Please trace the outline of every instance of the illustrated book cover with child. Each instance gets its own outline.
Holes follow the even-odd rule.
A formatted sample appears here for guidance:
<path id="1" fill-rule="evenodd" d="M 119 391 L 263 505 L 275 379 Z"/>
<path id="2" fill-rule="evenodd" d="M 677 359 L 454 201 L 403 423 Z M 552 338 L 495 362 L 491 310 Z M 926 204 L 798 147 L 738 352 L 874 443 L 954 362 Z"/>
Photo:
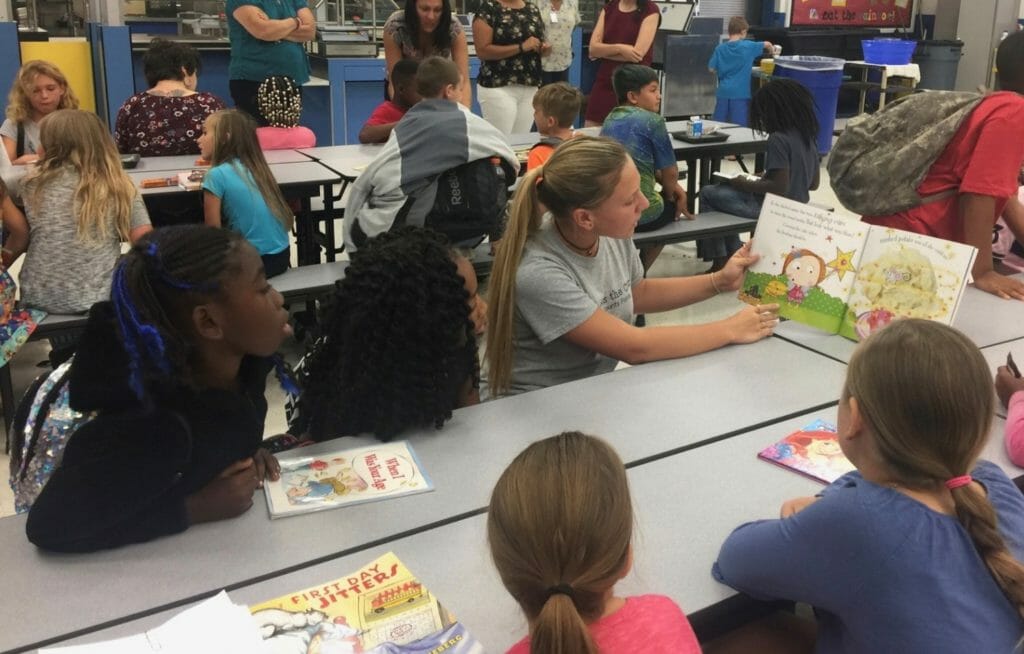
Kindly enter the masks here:
<path id="1" fill-rule="evenodd" d="M 277 456 L 282 472 L 278 481 L 266 481 L 264 488 L 272 518 L 298 514 L 433 490 L 433 484 L 422 468 L 407 440 L 312 455 Z"/>
<path id="2" fill-rule="evenodd" d="M 757 456 L 766 461 L 788 468 L 813 479 L 828 484 L 856 468 L 844 455 L 839 445 L 835 425 L 823 420 L 817 420 L 761 451 Z"/>
<path id="3" fill-rule="evenodd" d="M 251 606 L 250 610 L 269 649 L 274 652 L 304 653 L 399 654 L 482 654 L 484 649 L 394 555 L 391 551 L 350 575 Z"/>
<path id="4" fill-rule="evenodd" d="M 761 259 L 748 270 L 739 297 L 751 304 L 778 303 L 780 316 L 858 341 L 895 319 L 907 317 L 929 319 L 951 325 L 970 276 L 977 250 L 971 246 L 895 229 L 874 226 L 815 207 L 769 194 L 764 202 L 751 248 Z"/>

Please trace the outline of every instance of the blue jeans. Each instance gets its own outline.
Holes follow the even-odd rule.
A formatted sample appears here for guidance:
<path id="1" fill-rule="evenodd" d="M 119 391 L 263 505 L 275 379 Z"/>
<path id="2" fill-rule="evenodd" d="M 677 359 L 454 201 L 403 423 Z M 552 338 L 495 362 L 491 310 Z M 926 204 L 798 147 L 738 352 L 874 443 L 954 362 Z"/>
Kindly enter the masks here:
<path id="1" fill-rule="evenodd" d="M 725 184 L 704 185 L 699 192 L 700 212 L 717 211 L 745 218 L 758 219 L 764 196 L 742 191 Z M 731 256 L 742 244 L 737 234 L 724 237 L 717 237 L 697 240 L 697 254 L 705 261 Z"/>

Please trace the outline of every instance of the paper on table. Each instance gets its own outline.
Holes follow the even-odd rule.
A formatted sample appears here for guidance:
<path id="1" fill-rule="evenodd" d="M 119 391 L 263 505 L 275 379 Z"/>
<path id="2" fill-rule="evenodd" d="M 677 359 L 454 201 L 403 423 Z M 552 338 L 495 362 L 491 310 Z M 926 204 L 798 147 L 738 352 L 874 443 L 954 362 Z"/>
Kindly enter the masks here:
<path id="1" fill-rule="evenodd" d="M 268 650 L 247 607 L 233 604 L 226 592 L 222 591 L 215 596 L 175 616 L 162 625 L 141 634 L 92 644 L 40 649 L 40 654 L 149 654 L 157 651 L 163 654 L 194 654 L 198 652 L 217 652 L 221 654 L 265 654 Z"/>

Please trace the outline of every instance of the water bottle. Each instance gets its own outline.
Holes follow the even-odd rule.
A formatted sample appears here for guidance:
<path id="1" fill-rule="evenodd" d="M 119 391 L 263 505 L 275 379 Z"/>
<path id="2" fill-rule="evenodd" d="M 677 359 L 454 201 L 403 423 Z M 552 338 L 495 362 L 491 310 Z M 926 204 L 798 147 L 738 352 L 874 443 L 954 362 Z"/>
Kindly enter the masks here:
<path id="1" fill-rule="evenodd" d="M 692 136 L 695 138 L 701 138 L 703 134 L 703 125 L 702 120 L 700 116 L 691 116 L 691 122 Z"/>

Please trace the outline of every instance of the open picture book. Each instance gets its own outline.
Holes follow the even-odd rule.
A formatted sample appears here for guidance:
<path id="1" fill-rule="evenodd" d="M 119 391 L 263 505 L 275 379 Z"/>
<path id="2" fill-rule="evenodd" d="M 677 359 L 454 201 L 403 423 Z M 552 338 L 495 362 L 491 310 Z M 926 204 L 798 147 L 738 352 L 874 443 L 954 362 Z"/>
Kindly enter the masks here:
<path id="1" fill-rule="evenodd" d="M 752 243 L 752 251 L 761 257 L 748 271 L 738 297 L 751 304 L 779 303 L 780 316 L 858 341 L 897 318 L 915 317 L 951 324 L 968 282 L 977 251 L 971 246 L 895 229 L 872 225 L 816 207 L 767 194 Z"/>
<path id="2" fill-rule="evenodd" d="M 360 569 L 342 577 L 249 607 L 269 651 L 299 654 L 324 654 L 328 652 L 347 652 L 369 654 L 427 654 L 438 652 L 449 654 L 483 654 L 484 648 L 439 602 L 437 598 L 415 578 L 393 553 L 389 552 Z"/>
<path id="3" fill-rule="evenodd" d="M 303 455 L 301 450 L 276 456 L 282 469 L 278 481 L 265 481 L 264 488 L 272 518 L 333 508 L 433 490 L 433 484 L 424 472 L 413 450 L 406 440 L 379 444 L 355 449 L 341 450 L 313 455 Z"/>
<path id="4" fill-rule="evenodd" d="M 803 475 L 827 484 L 831 483 L 847 472 L 852 472 L 856 468 L 843 454 L 838 441 L 835 425 L 823 420 L 816 420 L 803 428 L 790 434 L 780 441 L 762 450 L 757 456 L 761 459 L 795 471 Z"/>

